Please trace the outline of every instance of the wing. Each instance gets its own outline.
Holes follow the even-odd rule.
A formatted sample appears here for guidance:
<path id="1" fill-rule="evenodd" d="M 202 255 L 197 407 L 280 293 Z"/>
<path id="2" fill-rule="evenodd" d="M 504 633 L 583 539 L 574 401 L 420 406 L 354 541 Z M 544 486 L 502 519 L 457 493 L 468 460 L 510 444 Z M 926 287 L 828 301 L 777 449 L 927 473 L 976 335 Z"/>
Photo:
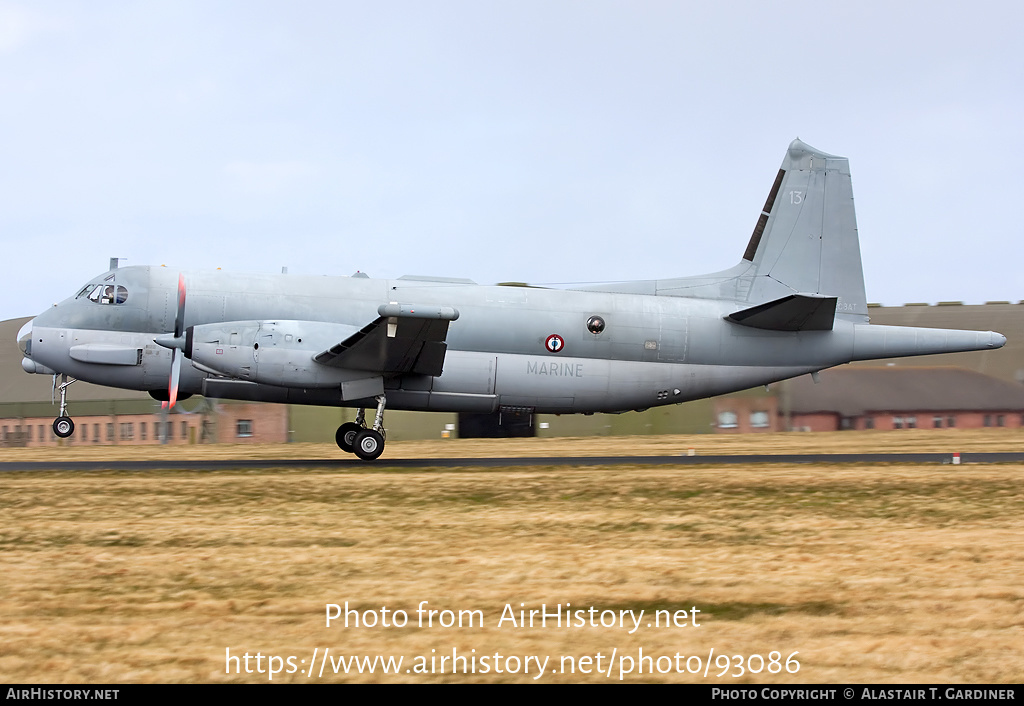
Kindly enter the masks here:
<path id="1" fill-rule="evenodd" d="M 446 338 L 450 322 L 458 319 L 458 311 L 450 307 L 397 305 L 389 304 L 378 308 L 379 318 L 339 343 L 313 357 L 316 362 L 332 367 L 372 371 L 389 375 L 413 373 L 435 376 L 441 375 L 447 346 Z"/>

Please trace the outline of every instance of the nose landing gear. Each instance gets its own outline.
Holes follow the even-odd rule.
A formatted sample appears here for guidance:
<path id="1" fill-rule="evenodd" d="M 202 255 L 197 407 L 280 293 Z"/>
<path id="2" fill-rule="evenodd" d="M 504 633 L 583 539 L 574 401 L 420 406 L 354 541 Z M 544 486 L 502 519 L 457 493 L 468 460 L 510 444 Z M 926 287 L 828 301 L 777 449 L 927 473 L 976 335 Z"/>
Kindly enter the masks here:
<path id="1" fill-rule="evenodd" d="M 54 375 L 54 388 L 59 390 L 60 396 L 60 406 L 59 415 L 54 421 L 52 425 L 54 434 L 60 438 L 69 438 L 74 432 L 75 426 L 73 421 L 67 414 L 67 403 L 66 401 L 67 389 L 70 385 L 77 381 L 76 379 L 68 379 L 67 374 L 62 374 L 62 382 L 58 387 L 56 381 L 56 375 Z"/>
<path id="2" fill-rule="evenodd" d="M 383 424 L 383 417 L 386 404 L 386 396 L 382 395 L 376 398 L 378 405 L 372 429 L 366 427 L 365 420 L 365 408 L 358 408 L 355 421 L 342 424 L 336 432 L 336 443 L 344 452 L 355 453 L 361 460 L 373 460 L 379 457 L 384 450 L 386 434 Z"/>
<path id="3" fill-rule="evenodd" d="M 52 427 L 55 435 L 61 438 L 66 438 L 71 436 L 74 432 L 75 425 L 71 418 L 66 416 L 60 416 L 54 420 Z"/>

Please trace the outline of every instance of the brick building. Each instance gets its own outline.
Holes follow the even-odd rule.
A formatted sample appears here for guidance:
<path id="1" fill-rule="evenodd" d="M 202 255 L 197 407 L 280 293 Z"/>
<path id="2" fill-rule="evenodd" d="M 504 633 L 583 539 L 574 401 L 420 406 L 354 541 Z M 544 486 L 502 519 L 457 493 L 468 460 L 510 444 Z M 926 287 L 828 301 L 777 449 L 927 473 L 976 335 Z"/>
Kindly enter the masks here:
<path id="1" fill-rule="evenodd" d="M 1024 386 L 965 369 L 942 367 L 917 368 L 905 367 L 856 367 L 848 366 L 820 372 L 818 384 L 808 375 L 774 385 L 771 395 L 736 395 L 718 398 L 715 402 L 716 431 L 723 433 L 791 430 L 824 431 L 866 429 L 1024 427 Z"/>
<path id="2" fill-rule="evenodd" d="M 32 405 L 28 415 L 0 420 L 0 446 L 15 447 L 61 446 L 190 444 L 205 443 L 282 443 L 288 440 L 287 408 L 283 406 L 252 403 L 218 402 L 212 405 L 204 401 L 189 413 L 189 402 L 180 403 L 171 414 L 162 413 L 155 401 L 118 400 L 101 403 L 80 402 L 72 406 L 76 430 L 72 436 L 61 440 L 52 431 L 53 415 Z"/>

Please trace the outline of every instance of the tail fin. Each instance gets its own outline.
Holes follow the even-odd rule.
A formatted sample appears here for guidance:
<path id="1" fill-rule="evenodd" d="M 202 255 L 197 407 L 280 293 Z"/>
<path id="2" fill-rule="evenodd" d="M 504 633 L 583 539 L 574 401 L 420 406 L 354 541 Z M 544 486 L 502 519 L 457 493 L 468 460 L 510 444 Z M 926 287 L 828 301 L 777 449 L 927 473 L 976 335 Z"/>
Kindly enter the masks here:
<path id="1" fill-rule="evenodd" d="M 818 151 L 797 139 L 791 143 L 744 254 L 743 259 L 752 265 L 741 279 L 750 285 L 748 292 L 736 291 L 741 298 L 750 303 L 766 302 L 791 294 L 812 294 L 838 298 L 836 313 L 867 316 L 866 299 L 848 159 Z"/>
<path id="2" fill-rule="evenodd" d="M 827 301 L 835 302 L 835 315 L 850 315 L 851 319 L 867 322 L 867 307 L 848 159 L 821 152 L 796 139 L 790 145 L 740 264 L 726 270 L 702 275 L 666 279 L 615 283 L 585 288 L 589 290 L 726 300 L 749 306 L 733 320 L 755 326 L 799 330 L 831 326 L 831 318 L 824 307 Z M 773 302 L 772 308 L 759 307 Z"/>

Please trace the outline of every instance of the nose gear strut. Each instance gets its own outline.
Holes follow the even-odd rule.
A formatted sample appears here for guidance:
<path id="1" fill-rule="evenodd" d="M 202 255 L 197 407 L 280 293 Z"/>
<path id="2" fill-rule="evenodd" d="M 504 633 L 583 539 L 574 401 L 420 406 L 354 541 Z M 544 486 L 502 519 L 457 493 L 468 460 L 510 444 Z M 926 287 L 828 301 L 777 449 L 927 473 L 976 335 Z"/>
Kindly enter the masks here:
<path id="1" fill-rule="evenodd" d="M 60 400 L 59 416 L 54 421 L 52 425 L 54 434 L 60 438 L 69 438 L 74 432 L 75 426 L 73 421 L 67 414 L 67 388 L 78 380 L 74 379 L 69 380 L 66 374 L 61 375 L 62 382 L 58 387 L 57 382 L 57 374 L 53 375 L 53 390 L 59 390 Z"/>

